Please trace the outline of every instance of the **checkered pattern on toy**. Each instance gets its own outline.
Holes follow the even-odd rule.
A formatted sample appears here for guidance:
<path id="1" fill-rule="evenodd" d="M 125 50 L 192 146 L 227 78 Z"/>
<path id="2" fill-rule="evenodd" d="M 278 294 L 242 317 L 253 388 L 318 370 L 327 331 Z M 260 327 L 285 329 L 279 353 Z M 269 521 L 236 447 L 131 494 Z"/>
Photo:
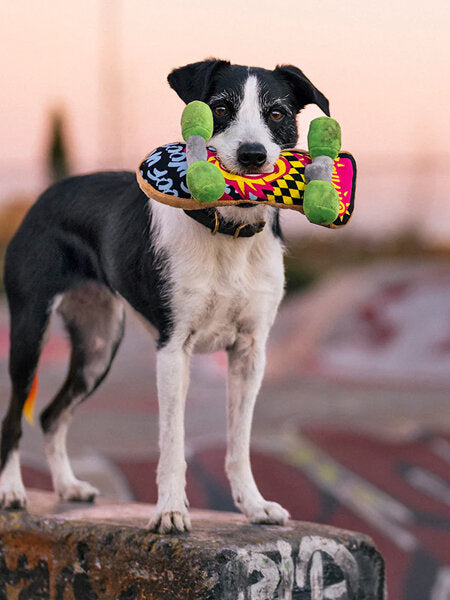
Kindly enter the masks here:
<path id="1" fill-rule="evenodd" d="M 271 182 L 273 190 L 267 193 L 267 200 L 281 204 L 292 205 L 302 205 L 304 190 L 306 185 L 304 173 L 305 168 L 302 162 L 298 160 L 294 154 L 286 151 L 282 156 L 287 159 L 290 165 L 290 170 L 284 177 Z"/>

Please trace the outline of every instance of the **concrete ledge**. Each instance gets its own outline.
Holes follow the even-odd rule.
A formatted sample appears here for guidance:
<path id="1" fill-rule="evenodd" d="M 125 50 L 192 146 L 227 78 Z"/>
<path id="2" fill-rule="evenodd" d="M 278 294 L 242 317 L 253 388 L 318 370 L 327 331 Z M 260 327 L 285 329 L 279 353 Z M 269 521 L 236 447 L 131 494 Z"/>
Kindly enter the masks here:
<path id="1" fill-rule="evenodd" d="M 192 510 L 193 533 L 174 536 L 157 535 L 144 530 L 152 509 L 150 505 L 134 503 L 114 503 L 103 500 L 92 506 L 58 503 L 51 493 L 29 491 L 29 512 L 0 512 L 0 600 L 186 600 L 265 600 L 274 598 L 282 600 L 385 600 L 385 577 L 383 560 L 368 536 L 310 523 L 292 522 L 286 527 L 248 525 L 242 517 L 232 514 Z"/>

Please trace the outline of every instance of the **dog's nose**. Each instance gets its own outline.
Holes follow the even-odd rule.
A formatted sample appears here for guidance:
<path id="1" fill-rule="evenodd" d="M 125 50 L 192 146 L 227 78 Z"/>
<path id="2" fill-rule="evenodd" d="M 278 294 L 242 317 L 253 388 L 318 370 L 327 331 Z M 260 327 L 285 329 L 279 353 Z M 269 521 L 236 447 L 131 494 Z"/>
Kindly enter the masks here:
<path id="1" fill-rule="evenodd" d="M 262 144 L 258 143 L 243 143 L 238 147 L 237 154 L 237 158 L 239 163 L 246 168 L 251 167 L 261 167 L 267 159 L 267 153 L 265 148 Z"/>

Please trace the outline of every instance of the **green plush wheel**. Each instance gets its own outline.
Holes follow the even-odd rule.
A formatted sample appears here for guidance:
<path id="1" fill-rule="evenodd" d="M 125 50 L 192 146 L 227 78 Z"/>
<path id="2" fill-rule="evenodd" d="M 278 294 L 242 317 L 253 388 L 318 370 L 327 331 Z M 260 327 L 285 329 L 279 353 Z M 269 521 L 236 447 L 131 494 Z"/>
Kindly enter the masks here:
<path id="1" fill-rule="evenodd" d="M 212 137 L 214 125 L 212 112 L 209 106 L 204 102 L 195 100 L 186 105 L 181 118 L 181 123 L 183 139 L 187 141 L 190 136 L 198 135 L 204 138 L 206 142 Z"/>
<path id="2" fill-rule="evenodd" d="M 329 225 L 336 220 L 339 214 L 339 196 L 337 191 L 330 182 L 319 180 L 313 180 L 307 184 L 304 194 L 303 203 L 304 214 L 310 222 L 320 225 Z"/>
<path id="3" fill-rule="evenodd" d="M 197 161 L 189 165 L 186 176 L 187 185 L 194 199 L 204 203 L 217 201 L 222 197 L 225 191 L 225 181 L 223 175 L 215 165 L 206 161 Z"/>
<path id="4" fill-rule="evenodd" d="M 328 117 L 319 117 L 311 121 L 308 136 L 308 149 L 312 159 L 318 156 L 328 156 L 334 160 L 338 156 L 341 145 L 341 131 L 339 123 L 335 119 Z"/>

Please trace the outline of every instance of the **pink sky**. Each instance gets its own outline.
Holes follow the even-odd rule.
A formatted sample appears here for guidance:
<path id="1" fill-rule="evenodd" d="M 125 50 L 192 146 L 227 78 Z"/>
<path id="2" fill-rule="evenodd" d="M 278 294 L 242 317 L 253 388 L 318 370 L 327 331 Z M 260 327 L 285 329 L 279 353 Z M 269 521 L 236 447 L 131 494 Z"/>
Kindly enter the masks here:
<path id="1" fill-rule="evenodd" d="M 208 3 L 200 0 L 163 2 L 146 0 L 19 0 L 0 5 L 0 83 L 1 87 L 0 132 L 0 202 L 5 192 L 35 192 L 41 184 L 42 155 L 48 123 L 46 114 L 54 107 L 64 107 L 68 120 L 73 166 L 76 171 L 89 171 L 107 167 L 134 168 L 140 158 L 156 145 L 180 138 L 178 123 L 183 104 L 166 84 L 166 75 L 173 67 L 214 55 L 238 63 L 272 67 L 279 63 L 297 64 L 330 99 L 332 115 L 340 121 L 343 131 L 343 145 L 358 158 L 360 213 L 358 220 L 364 222 L 376 215 L 374 188 L 383 167 L 382 193 L 405 202 L 404 181 L 393 172 L 418 162 L 419 152 L 424 152 L 431 166 L 433 204 L 448 203 L 450 121 L 447 114 L 450 92 L 447 42 L 450 22 L 450 2 L 441 0 L 426 3 L 413 0 L 365 2 L 358 0 L 277 3 L 255 0 Z M 321 111 L 311 106 L 299 118 L 304 140 L 309 120 Z"/>

